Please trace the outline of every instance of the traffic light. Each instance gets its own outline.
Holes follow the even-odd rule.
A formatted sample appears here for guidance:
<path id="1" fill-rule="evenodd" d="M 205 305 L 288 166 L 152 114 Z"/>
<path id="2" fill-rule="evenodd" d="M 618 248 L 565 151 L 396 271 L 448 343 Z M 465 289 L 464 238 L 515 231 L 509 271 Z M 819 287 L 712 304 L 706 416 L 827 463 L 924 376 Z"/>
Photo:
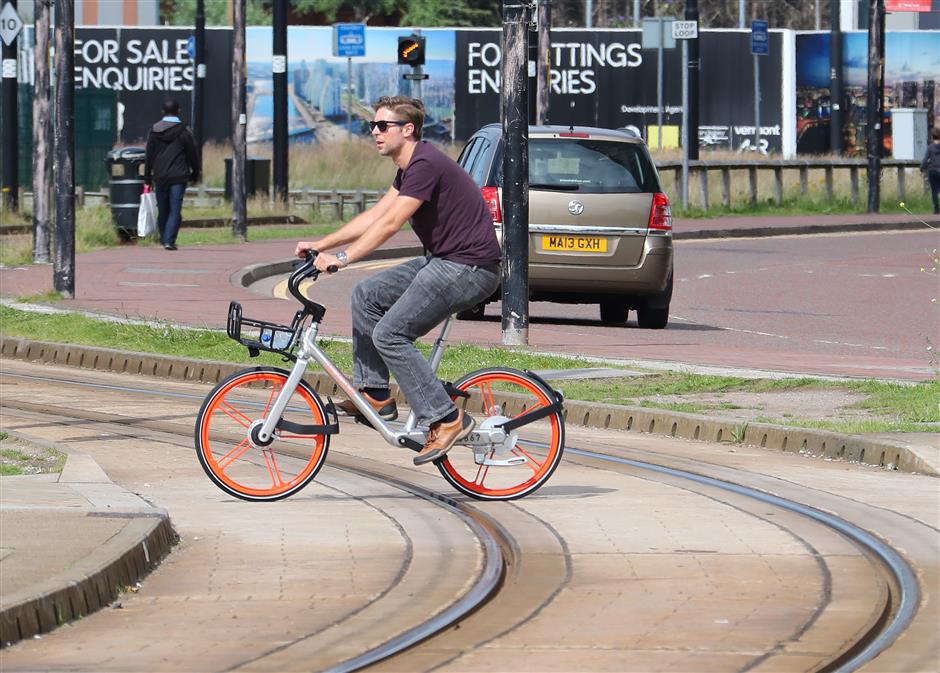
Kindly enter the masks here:
<path id="1" fill-rule="evenodd" d="M 398 39 L 398 64 L 403 65 L 408 65 L 414 67 L 424 65 L 425 61 L 425 44 L 426 38 L 423 36 L 413 35 L 408 37 L 400 36 Z"/>

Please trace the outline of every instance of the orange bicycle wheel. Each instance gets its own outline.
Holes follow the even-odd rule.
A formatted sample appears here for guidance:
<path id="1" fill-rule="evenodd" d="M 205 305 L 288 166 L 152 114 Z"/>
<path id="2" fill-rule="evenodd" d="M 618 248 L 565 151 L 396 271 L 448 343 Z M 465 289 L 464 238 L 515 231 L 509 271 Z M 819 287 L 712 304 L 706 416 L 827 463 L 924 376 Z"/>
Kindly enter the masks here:
<path id="1" fill-rule="evenodd" d="M 545 416 L 515 429 L 501 446 L 478 452 L 467 446 L 456 446 L 437 465 L 444 478 L 462 493 L 481 500 L 509 500 L 519 498 L 534 492 L 548 480 L 560 462 L 564 451 L 565 432 L 562 411 L 558 408 Z M 455 402 L 474 417 L 478 428 L 492 427 L 538 409 L 552 405 L 556 400 L 555 393 L 542 382 L 521 371 L 507 368 L 492 368 L 470 373 L 455 383 L 454 387 L 466 393 L 469 397 L 455 397 Z"/>
<path id="2" fill-rule="evenodd" d="M 329 434 L 301 434 L 297 431 L 278 430 L 270 443 L 262 445 L 252 439 L 252 430 L 261 423 L 288 379 L 289 372 L 275 367 L 256 367 L 233 374 L 218 384 L 206 398 L 198 415 L 195 430 L 195 446 L 202 467 L 213 482 L 225 492 L 242 499 L 257 501 L 270 501 L 287 497 L 297 492 L 314 478 L 326 459 L 329 442 Z M 327 424 L 327 413 L 316 392 L 302 379 L 281 418 L 297 426 L 322 426 Z"/>

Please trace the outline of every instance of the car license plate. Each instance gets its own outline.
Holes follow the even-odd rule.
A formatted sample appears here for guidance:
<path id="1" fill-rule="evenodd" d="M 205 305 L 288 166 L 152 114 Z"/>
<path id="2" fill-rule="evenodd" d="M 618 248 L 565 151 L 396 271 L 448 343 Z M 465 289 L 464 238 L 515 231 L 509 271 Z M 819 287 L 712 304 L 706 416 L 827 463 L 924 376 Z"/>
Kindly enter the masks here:
<path id="1" fill-rule="evenodd" d="M 592 237 L 565 235 L 544 235 L 542 238 L 542 249 L 547 250 L 600 253 L 607 253 L 607 239 L 602 237 Z"/>

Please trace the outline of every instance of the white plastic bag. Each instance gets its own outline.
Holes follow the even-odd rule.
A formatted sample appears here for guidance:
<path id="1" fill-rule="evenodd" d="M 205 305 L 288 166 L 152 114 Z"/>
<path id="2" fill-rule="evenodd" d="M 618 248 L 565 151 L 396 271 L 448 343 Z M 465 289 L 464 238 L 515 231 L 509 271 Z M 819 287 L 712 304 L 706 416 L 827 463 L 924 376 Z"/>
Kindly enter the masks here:
<path id="1" fill-rule="evenodd" d="M 137 230 L 137 234 L 139 238 L 145 238 L 156 235 L 157 231 L 156 223 L 157 217 L 157 210 L 155 194 L 145 185 L 141 198 L 138 215 Z"/>

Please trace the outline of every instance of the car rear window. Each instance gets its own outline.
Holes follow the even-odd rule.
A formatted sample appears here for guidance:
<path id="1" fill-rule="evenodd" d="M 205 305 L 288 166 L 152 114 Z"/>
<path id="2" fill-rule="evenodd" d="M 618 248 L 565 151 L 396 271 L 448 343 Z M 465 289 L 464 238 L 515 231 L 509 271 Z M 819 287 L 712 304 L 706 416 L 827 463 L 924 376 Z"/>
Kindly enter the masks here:
<path id="1" fill-rule="evenodd" d="M 584 193 L 650 193 L 660 191 L 656 174 L 649 158 L 642 145 L 637 144 L 596 139 L 561 138 L 529 138 L 529 175 L 530 189 L 573 191 Z"/>

